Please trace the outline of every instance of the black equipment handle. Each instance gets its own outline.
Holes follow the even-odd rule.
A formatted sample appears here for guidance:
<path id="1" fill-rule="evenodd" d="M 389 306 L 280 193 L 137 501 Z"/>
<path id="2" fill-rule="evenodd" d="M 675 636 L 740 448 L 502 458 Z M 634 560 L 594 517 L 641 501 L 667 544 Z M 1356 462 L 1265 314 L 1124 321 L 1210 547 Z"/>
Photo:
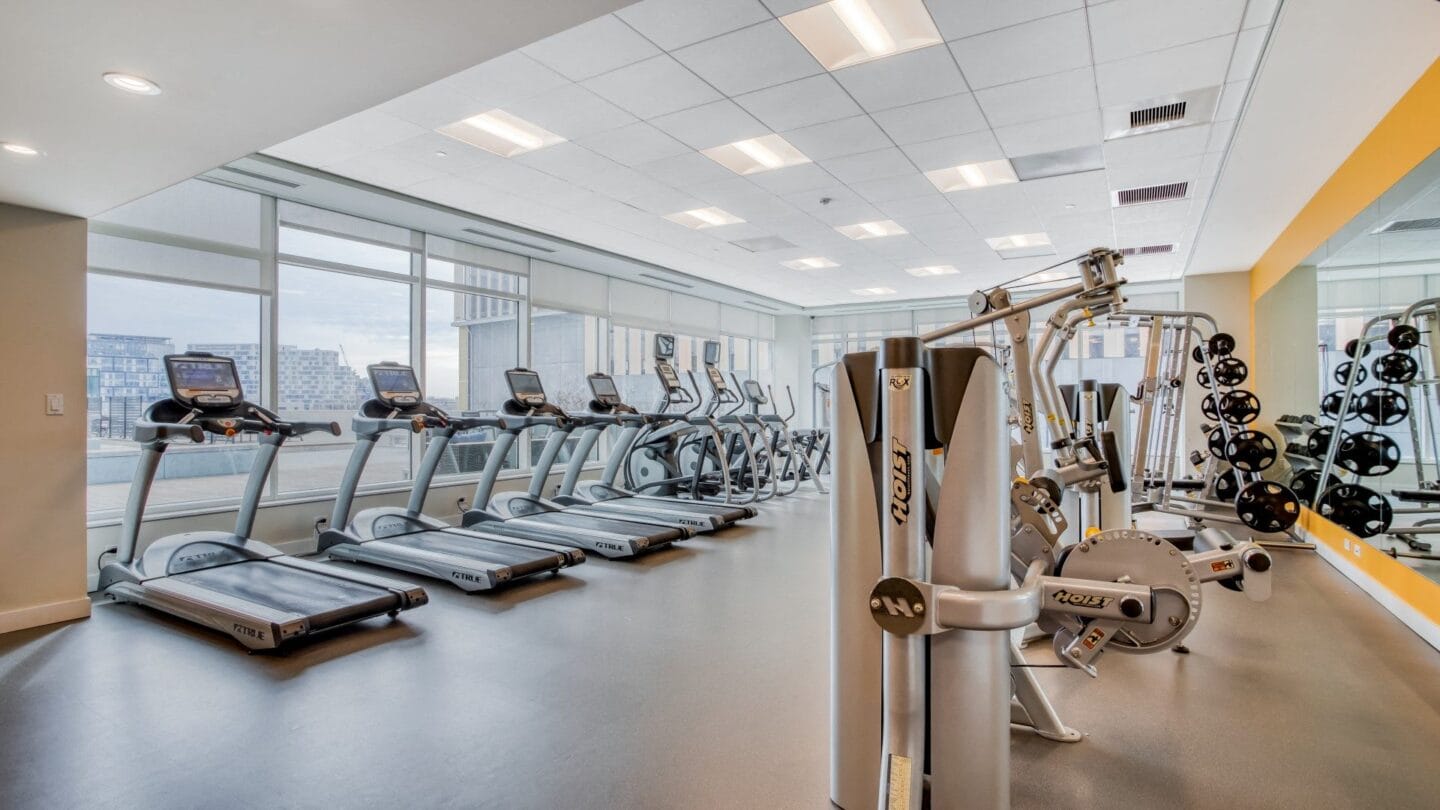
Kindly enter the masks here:
<path id="1" fill-rule="evenodd" d="M 1123 465 L 1116 435 L 1114 431 L 1106 430 L 1100 432 L 1100 442 L 1104 460 L 1106 463 L 1110 489 L 1115 493 L 1120 493 L 1126 491 L 1127 487 Z"/>
<path id="2" fill-rule="evenodd" d="M 204 429 L 198 424 L 159 423 L 141 419 L 135 422 L 136 436 L 137 441 L 169 441 L 188 438 L 195 443 L 202 443 L 204 439 Z"/>

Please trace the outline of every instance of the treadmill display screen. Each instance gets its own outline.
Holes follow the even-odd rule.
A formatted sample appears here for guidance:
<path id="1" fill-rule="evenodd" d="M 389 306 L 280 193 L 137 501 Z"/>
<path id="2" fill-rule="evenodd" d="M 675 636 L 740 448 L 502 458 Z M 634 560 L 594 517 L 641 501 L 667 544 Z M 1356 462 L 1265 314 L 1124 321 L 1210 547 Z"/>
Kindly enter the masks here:
<path id="1" fill-rule="evenodd" d="M 680 382 L 677 374 L 674 368 L 667 362 L 662 360 L 657 362 L 657 371 L 667 391 L 674 391 L 680 389 Z"/>
<path id="2" fill-rule="evenodd" d="M 173 398 L 187 404 L 210 405 L 231 405 L 244 399 L 233 359 L 217 357 L 193 357 L 180 355 L 165 358 Z"/>
<path id="3" fill-rule="evenodd" d="M 597 400 L 606 401 L 618 401 L 620 396 L 612 378 L 608 376 L 590 377 L 589 379 L 590 385 Z"/>
<path id="4" fill-rule="evenodd" d="M 708 365 L 714 365 L 719 363 L 721 344 L 717 341 L 705 341 L 704 346 L 704 363 Z"/>
<path id="5" fill-rule="evenodd" d="M 674 357 L 675 349 L 675 339 L 673 335 L 658 333 L 655 337 L 655 353 L 657 358 L 664 359 L 669 359 Z"/>
<path id="6" fill-rule="evenodd" d="M 505 373 L 514 399 L 528 406 L 534 407 L 544 405 L 547 400 L 538 374 L 530 371 L 512 370 Z"/>
<path id="7" fill-rule="evenodd" d="M 727 390 L 725 381 L 723 376 L 717 367 L 713 365 L 707 365 L 706 368 L 710 383 L 713 389 L 717 391 Z"/>
<path id="8" fill-rule="evenodd" d="M 376 396 L 379 400 L 399 404 L 414 404 L 422 398 L 418 381 L 413 368 L 406 366 L 377 365 L 369 367 L 369 372 Z"/>
<path id="9" fill-rule="evenodd" d="M 746 380 L 743 384 L 748 398 L 752 401 L 758 403 L 762 403 L 764 399 L 763 393 L 757 381 L 753 380 Z"/>

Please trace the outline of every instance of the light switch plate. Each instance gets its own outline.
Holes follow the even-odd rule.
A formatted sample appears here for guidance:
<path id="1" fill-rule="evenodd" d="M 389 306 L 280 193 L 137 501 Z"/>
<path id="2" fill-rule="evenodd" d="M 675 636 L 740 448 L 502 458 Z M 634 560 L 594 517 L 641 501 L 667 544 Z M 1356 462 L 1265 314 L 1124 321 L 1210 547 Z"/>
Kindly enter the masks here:
<path id="1" fill-rule="evenodd" d="M 64 399 L 63 394 L 53 393 L 46 395 L 46 415 L 64 415 Z"/>

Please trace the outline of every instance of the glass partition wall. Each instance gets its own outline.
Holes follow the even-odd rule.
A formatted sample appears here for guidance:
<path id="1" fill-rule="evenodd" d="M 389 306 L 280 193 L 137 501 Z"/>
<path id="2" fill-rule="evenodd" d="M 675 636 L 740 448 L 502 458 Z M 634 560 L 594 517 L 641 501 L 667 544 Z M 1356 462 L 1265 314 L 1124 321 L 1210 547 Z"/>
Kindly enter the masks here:
<path id="1" fill-rule="evenodd" d="M 531 300 L 531 260 L 524 256 L 193 179 L 91 220 L 87 358 L 88 508 L 92 523 L 114 521 L 123 509 L 138 452 L 130 428 L 145 406 L 169 395 L 161 357 L 183 351 L 206 351 L 235 357 L 247 397 L 294 419 L 337 421 L 343 434 L 286 443 L 268 486 L 266 502 L 323 498 L 334 491 L 354 444 L 349 421 L 370 393 L 366 365 L 387 360 L 414 365 L 430 400 L 451 413 L 493 412 L 508 394 L 502 372 L 520 364 L 540 371 L 550 397 L 567 410 L 583 410 L 589 399 L 587 373 L 604 369 L 615 375 L 628 402 L 647 410 L 659 396 L 651 352 L 654 332 L 671 331 L 666 321 L 637 326 L 609 316 L 603 304 L 586 313 Z M 165 455 L 151 498 L 152 514 L 228 508 L 240 496 L 255 444 L 239 437 L 174 448 Z M 727 335 L 682 335 L 679 367 L 695 368 L 703 339 L 720 339 L 729 346 L 721 364 L 763 382 L 772 371 L 773 344 L 765 334 Z M 366 491 L 406 486 L 424 450 L 424 438 L 394 430 L 377 446 L 362 480 Z M 442 483 L 472 479 L 483 467 L 496 436 L 484 429 L 457 436 L 439 470 Z M 523 474 L 545 437 L 542 431 L 513 447 L 503 468 Z M 769 315 L 758 315 L 759 324 L 773 328 Z M 676 311 L 670 319 L 683 322 L 688 313 Z"/>

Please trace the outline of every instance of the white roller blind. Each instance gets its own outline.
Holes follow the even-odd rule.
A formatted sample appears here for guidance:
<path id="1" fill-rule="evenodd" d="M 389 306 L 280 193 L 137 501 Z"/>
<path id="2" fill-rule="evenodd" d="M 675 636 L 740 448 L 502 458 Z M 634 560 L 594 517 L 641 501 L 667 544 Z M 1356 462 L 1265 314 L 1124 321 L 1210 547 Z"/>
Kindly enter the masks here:
<path id="1" fill-rule="evenodd" d="M 613 282 L 605 276 L 559 265 L 541 260 L 532 260 L 531 265 L 531 295 L 535 305 L 602 315 L 606 315 L 607 293 L 609 284 L 622 282 Z"/>
<path id="2" fill-rule="evenodd" d="M 678 293 L 670 293 L 670 320 L 673 328 L 684 333 L 702 336 L 715 336 L 721 332 L 721 305 L 717 302 Z"/>
<path id="3" fill-rule="evenodd" d="M 739 336 L 753 337 L 758 335 L 758 313 L 740 308 L 722 304 L 720 324 L 721 331 L 727 334 Z"/>
<path id="4" fill-rule="evenodd" d="M 618 279 L 612 279 L 610 283 L 609 296 L 610 310 L 612 317 L 621 322 L 638 325 L 649 325 L 669 329 L 670 301 L 671 294 L 667 291 Z"/>
<path id="5" fill-rule="evenodd" d="M 776 326 L 775 315 L 758 314 L 758 337 L 772 341 L 775 337 Z"/>

